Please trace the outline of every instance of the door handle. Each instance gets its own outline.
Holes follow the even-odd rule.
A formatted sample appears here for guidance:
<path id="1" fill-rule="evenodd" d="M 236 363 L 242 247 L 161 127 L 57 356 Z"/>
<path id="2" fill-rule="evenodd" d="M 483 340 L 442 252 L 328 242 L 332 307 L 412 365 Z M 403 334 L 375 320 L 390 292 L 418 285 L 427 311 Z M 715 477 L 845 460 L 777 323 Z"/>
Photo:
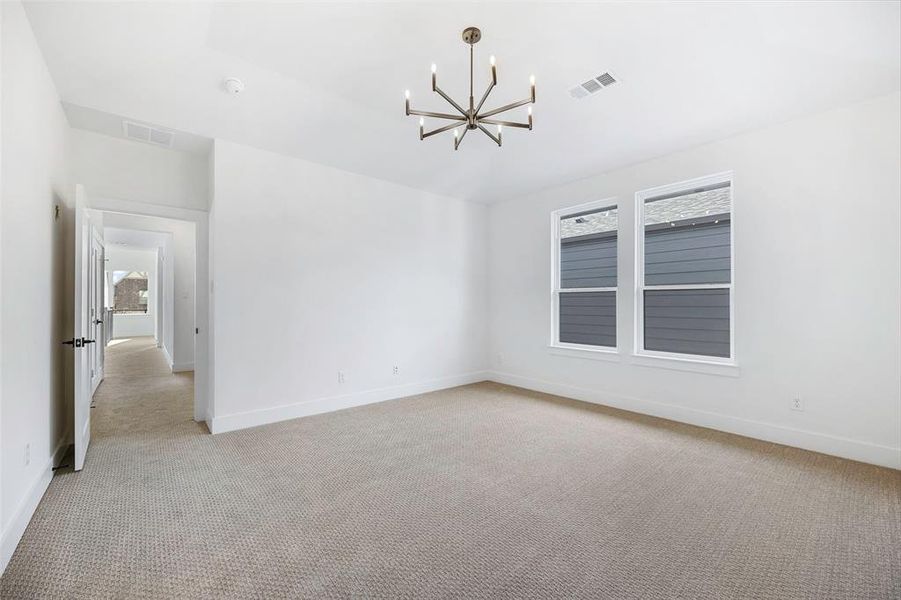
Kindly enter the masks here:
<path id="1" fill-rule="evenodd" d="M 101 319 L 96 319 L 98 320 L 94 320 L 94 324 L 102 324 L 103 322 L 103 320 Z"/>
<path id="2" fill-rule="evenodd" d="M 65 345 L 70 345 L 75 346 L 77 340 L 73 338 L 74 339 L 63 341 L 62 344 Z"/>
<path id="3" fill-rule="evenodd" d="M 95 343 L 95 340 L 83 338 L 81 338 L 81 341 L 82 345 L 86 345 L 91 343 Z"/>
<path id="4" fill-rule="evenodd" d="M 74 338 L 70 340 L 63 341 L 62 344 L 66 345 L 70 345 L 76 348 L 80 348 L 84 346 L 86 341 L 85 338 Z M 94 340 L 90 340 L 91 344 Z"/>

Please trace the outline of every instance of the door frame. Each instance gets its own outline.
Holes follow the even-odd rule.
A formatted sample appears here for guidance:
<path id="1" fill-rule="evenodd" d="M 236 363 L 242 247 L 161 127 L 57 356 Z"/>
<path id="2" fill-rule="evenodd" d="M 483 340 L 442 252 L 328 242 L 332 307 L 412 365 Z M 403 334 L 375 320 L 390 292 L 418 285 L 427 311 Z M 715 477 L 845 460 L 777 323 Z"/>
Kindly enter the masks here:
<path id="1" fill-rule="evenodd" d="M 108 325 L 105 321 L 105 282 L 106 278 L 105 259 L 105 247 L 102 228 L 97 227 L 92 218 L 91 225 L 91 237 L 90 244 L 91 264 L 89 269 L 90 301 L 90 313 L 92 337 L 97 341 L 90 347 L 91 387 L 92 397 L 104 377 L 104 364 L 106 329 Z"/>
<path id="2" fill-rule="evenodd" d="M 194 373 L 194 421 L 207 423 L 208 428 L 212 419 L 215 399 L 211 384 L 214 365 L 211 349 L 214 332 L 212 328 L 212 287 L 210 277 L 209 213 L 205 211 L 104 197 L 90 197 L 89 207 L 95 210 L 139 216 L 158 217 L 191 222 L 195 224 L 195 328 Z"/>

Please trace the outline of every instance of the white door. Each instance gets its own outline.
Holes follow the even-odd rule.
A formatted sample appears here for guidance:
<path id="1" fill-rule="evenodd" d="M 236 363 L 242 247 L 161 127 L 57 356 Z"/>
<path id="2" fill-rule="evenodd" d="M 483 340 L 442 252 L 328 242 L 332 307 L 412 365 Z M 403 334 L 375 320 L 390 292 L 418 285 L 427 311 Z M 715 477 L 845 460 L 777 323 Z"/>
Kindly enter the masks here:
<path id="1" fill-rule="evenodd" d="M 103 242 L 103 229 L 92 224 L 91 228 L 91 240 L 89 280 L 90 329 L 91 333 L 90 338 L 96 341 L 92 344 L 88 344 L 88 349 L 90 356 L 91 382 L 91 391 L 92 395 L 103 379 L 103 370 L 105 346 L 105 329 L 106 325 L 104 321 L 105 253 Z"/>
<path id="2" fill-rule="evenodd" d="M 88 214 L 86 193 L 83 186 L 79 184 L 75 188 L 74 283 L 74 325 L 73 338 L 63 343 L 71 345 L 74 368 L 74 429 L 73 433 L 74 443 L 75 470 L 79 471 L 83 468 L 90 438 L 90 412 L 91 394 L 90 355 L 87 348 L 94 344 L 90 319 L 90 240 L 90 218 Z"/>

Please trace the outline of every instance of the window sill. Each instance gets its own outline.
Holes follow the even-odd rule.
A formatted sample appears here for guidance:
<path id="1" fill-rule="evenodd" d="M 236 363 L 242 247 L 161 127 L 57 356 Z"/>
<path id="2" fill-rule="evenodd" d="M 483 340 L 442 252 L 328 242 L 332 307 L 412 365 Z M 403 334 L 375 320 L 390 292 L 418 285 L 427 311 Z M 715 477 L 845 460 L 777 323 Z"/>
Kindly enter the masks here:
<path id="1" fill-rule="evenodd" d="M 663 356 L 644 354 L 633 354 L 631 363 L 637 366 L 666 369 L 729 377 L 739 377 L 742 372 L 736 364 L 692 358 L 686 358 L 671 356 Z"/>
<path id="2" fill-rule="evenodd" d="M 548 344 L 548 352 L 555 355 L 576 358 L 594 360 L 601 360 L 615 362 L 621 362 L 621 356 L 617 350 L 613 348 L 597 348 L 584 346 L 555 344 Z"/>

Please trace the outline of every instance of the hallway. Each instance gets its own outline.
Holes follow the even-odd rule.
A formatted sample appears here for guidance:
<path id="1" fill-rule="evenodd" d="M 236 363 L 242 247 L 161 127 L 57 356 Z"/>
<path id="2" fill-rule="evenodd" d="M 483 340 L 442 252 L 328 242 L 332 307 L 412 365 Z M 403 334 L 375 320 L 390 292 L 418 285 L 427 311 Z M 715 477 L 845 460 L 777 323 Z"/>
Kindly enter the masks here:
<path id="1" fill-rule="evenodd" d="M 92 414 L 92 439 L 87 458 L 86 469 L 90 469 L 92 459 L 98 460 L 99 448 L 109 449 L 111 444 L 117 445 L 139 434 L 153 436 L 187 430 L 192 433 L 203 426 L 193 422 L 193 372 L 171 373 L 163 354 L 152 337 L 138 337 L 113 340 L 106 350 L 104 380 L 95 393 Z"/>

